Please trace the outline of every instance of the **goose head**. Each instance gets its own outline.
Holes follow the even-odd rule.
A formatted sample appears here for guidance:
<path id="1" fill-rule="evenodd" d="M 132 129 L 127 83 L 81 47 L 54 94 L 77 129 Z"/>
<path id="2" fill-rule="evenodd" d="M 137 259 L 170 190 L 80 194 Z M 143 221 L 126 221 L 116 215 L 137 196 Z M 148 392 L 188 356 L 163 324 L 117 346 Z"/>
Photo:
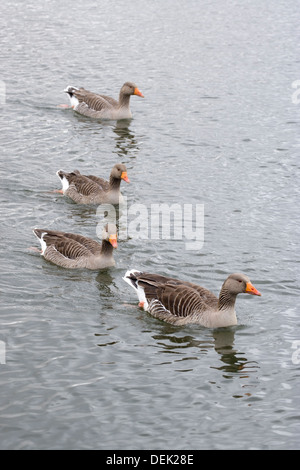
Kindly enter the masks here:
<path id="1" fill-rule="evenodd" d="M 105 241 L 109 242 L 113 247 L 113 248 L 117 248 L 117 228 L 115 224 L 111 223 L 107 223 L 104 227 L 102 233 L 102 240 Z"/>
<path id="2" fill-rule="evenodd" d="M 130 181 L 127 175 L 127 169 L 125 165 L 123 164 L 116 164 L 113 168 L 111 172 L 111 178 L 119 180 L 121 180 L 121 179 L 128 183 L 130 183 Z"/>
<path id="3" fill-rule="evenodd" d="M 234 273 L 230 275 L 229 275 L 225 282 L 224 281 L 223 288 L 225 289 L 232 295 L 236 295 L 241 293 L 245 293 L 253 295 L 261 296 L 261 294 L 253 285 L 250 280 L 245 274 L 238 273 Z"/>
<path id="4" fill-rule="evenodd" d="M 144 96 L 135 84 L 131 82 L 125 82 L 120 91 L 120 94 L 125 95 L 136 95 L 141 97 L 145 97 Z"/>

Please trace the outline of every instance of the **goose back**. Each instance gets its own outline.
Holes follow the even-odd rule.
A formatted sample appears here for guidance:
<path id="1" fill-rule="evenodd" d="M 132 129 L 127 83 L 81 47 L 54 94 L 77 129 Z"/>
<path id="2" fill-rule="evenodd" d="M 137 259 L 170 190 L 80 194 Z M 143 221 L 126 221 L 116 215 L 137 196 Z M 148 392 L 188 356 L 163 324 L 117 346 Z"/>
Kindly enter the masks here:
<path id="1" fill-rule="evenodd" d="M 78 90 L 74 89 L 74 96 L 78 99 L 79 103 L 84 103 L 91 109 L 98 111 L 102 111 L 103 109 L 117 107 L 118 105 L 118 101 L 108 96 L 98 94 L 84 89 L 83 87 Z"/>
<path id="2" fill-rule="evenodd" d="M 203 314 L 208 310 L 217 309 L 218 303 L 218 298 L 208 290 L 191 282 L 183 281 L 173 278 L 150 273 L 130 272 L 130 274 L 126 274 L 127 279 L 129 278 L 136 289 L 142 289 L 144 293 L 145 297 L 146 310 L 155 317 L 173 324 L 204 323 Z"/>

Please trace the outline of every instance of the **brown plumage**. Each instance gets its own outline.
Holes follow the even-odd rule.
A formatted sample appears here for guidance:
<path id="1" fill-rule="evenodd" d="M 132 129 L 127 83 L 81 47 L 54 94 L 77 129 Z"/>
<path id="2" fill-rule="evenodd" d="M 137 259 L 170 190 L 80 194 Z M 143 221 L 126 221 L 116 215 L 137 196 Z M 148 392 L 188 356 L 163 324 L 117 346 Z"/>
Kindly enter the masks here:
<path id="1" fill-rule="evenodd" d="M 112 169 L 109 181 L 107 181 L 102 178 L 92 175 L 82 175 L 77 169 L 70 173 L 67 173 L 61 170 L 56 172 L 62 183 L 62 189 L 60 192 L 69 197 L 75 202 L 81 204 L 101 204 L 105 203 L 110 204 L 118 204 L 123 201 L 123 197 L 120 191 L 120 187 L 121 179 L 129 183 L 126 166 L 123 164 L 116 164 Z"/>
<path id="2" fill-rule="evenodd" d="M 261 295 L 257 289 L 253 286 L 247 276 L 239 273 L 231 274 L 223 284 L 218 298 L 210 291 L 198 285 L 185 281 L 163 276 L 131 270 L 127 271 L 123 279 L 136 290 L 140 302 L 139 305 L 152 315 L 157 318 L 176 325 L 181 325 L 191 323 L 195 323 L 207 327 L 224 327 L 237 324 L 235 309 L 236 296 L 240 293 L 248 293 L 254 295 Z"/>
<path id="3" fill-rule="evenodd" d="M 113 120 L 128 119 L 132 117 L 130 109 L 130 96 L 135 95 L 142 97 L 144 96 L 133 82 L 126 82 L 122 87 L 119 94 L 119 99 L 118 101 L 108 96 L 99 94 L 80 88 L 69 86 L 64 90 L 69 96 L 71 105 L 75 111 L 81 114 L 92 118 Z"/>
<path id="4" fill-rule="evenodd" d="M 114 266 L 115 262 L 113 258 L 113 248 L 117 248 L 117 227 L 113 224 L 106 224 L 102 233 L 102 244 L 96 241 L 81 235 L 71 233 L 41 229 L 33 229 L 34 233 L 40 241 L 42 249 L 41 254 L 47 260 L 61 267 L 73 269 L 77 268 L 98 269 Z"/>

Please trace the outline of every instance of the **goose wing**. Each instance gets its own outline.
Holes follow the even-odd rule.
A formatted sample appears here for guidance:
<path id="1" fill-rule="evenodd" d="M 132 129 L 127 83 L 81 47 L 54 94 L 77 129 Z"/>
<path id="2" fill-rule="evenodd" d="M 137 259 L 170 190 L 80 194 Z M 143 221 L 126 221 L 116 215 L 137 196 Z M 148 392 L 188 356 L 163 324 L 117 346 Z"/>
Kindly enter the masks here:
<path id="1" fill-rule="evenodd" d="M 98 94 L 84 89 L 84 88 L 77 89 L 79 90 L 74 89 L 73 92 L 74 96 L 76 97 L 80 104 L 84 103 L 90 108 L 96 111 L 100 111 L 114 107 L 118 106 L 118 101 L 110 97 L 103 95 Z"/>
<path id="2" fill-rule="evenodd" d="M 81 202 L 81 196 L 90 197 L 98 196 L 104 189 L 95 181 L 89 177 L 81 174 L 78 170 L 74 170 L 73 172 L 69 173 L 59 170 L 57 174 L 61 181 L 63 186 L 63 190 L 67 192 L 67 195 L 71 198 L 76 202 Z"/>
<path id="3" fill-rule="evenodd" d="M 76 259 L 82 257 L 86 257 L 99 253 L 101 249 L 101 245 L 97 242 L 93 240 L 83 236 L 71 233 L 47 230 L 39 229 L 35 229 L 34 232 L 39 239 L 40 239 L 43 251 L 52 246 L 55 250 L 66 258 L 71 259 Z"/>
<path id="4" fill-rule="evenodd" d="M 138 285 L 144 289 L 145 296 L 149 305 L 149 310 L 153 315 L 157 316 L 164 311 L 169 313 L 178 317 L 185 317 L 193 314 L 195 311 L 200 312 L 204 311 L 208 308 L 218 304 L 218 299 L 210 291 L 195 284 L 154 274 L 142 273 L 137 276 Z"/>
<path id="5" fill-rule="evenodd" d="M 103 178 L 92 175 L 86 175 L 86 177 L 95 183 L 103 189 L 103 190 L 108 191 L 110 187 L 110 186 L 109 182 L 104 179 Z"/>
<path id="6" fill-rule="evenodd" d="M 76 175 L 72 180 L 69 189 L 69 194 L 71 190 L 72 192 L 72 185 L 74 186 L 73 187 L 76 191 L 84 196 L 88 196 L 98 194 L 101 190 L 102 188 L 94 181 L 90 178 L 86 176 L 82 175 Z"/>
<path id="7" fill-rule="evenodd" d="M 69 239 L 67 240 L 73 241 L 79 244 L 84 248 L 88 250 L 90 255 L 91 254 L 95 255 L 97 254 L 99 255 L 101 251 L 101 247 L 102 247 L 100 243 L 90 238 L 80 235 L 66 232 L 62 234 Z"/>

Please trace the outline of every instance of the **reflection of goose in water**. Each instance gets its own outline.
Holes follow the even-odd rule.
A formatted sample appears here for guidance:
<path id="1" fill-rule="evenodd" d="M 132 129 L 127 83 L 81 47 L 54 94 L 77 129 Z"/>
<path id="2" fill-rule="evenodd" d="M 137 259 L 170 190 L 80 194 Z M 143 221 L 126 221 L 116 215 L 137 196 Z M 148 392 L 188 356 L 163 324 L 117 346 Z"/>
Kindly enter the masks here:
<path id="1" fill-rule="evenodd" d="M 207 353 L 209 349 L 213 348 L 213 342 L 210 334 L 206 335 L 205 339 L 200 339 L 195 336 L 191 334 L 186 330 L 179 330 L 176 326 L 166 323 L 161 324 L 156 324 L 156 329 L 159 331 L 151 337 L 156 340 L 157 344 L 161 346 L 164 352 L 168 352 L 174 354 L 180 354 L 184 350 L 188 348 L 197 348 L 197 357 L 194 359 L 198 358 L 198 353 L 201 352 Z M 154 324 L 151 328 L 155 328 Z"/>
<path id="2" fill-rule="evenodd" d="M 260 368 L 256 361 L 250 361 L 245 357 L 244 353 L 234 348 L 234 339 L 237 328 L 230 328 L 215 330 L 211 330 L 201 339 L 184 331 L 180 331 L 175 327 L 171 325 L 159 325 L 162 327 L 160 332 L 152 336 L 163 353 L 167 354 L 165 362 L 176 361 L 187 361 L 184 372 L 195 368 L 190 361 L 201 361 L 201 357 L 208 354 L 210 350 L 215 349 L 220 360 L 219 366 L 215 360 L 209 367 L 221 372 L 223 377 L 227 379 L 231 379 L 235 377 L 240 378 L 247 379 Z M 247 382 L 241 386 L 247 388 L 244 395 L 251 396 L 250 387 L 257 386 Z"/>
<path id="3" fill-rule="evenodd" d="M 100 270 L 96 277 L 96 281 L 98 285 L 98 288 L 101 293 L 101 295 L 104 291 L 108 293 L 111 293 L 111 286 L 114 285 L 114 278 L 109 270 L 102 270 L 101 272 Z"/>
<path id="4" fill-rule="evenodd" d="M 138 142 L 136 138 L 134 133 L 129 129 L 130 121 L 128 120 L 121 121 L 117 121 L 116 126 L 112 129 L 116 135 L 115 139 L 116 145 L 116 153 L 121 157 L 128 155 L 131 155 L 139 150 Z"/>
<path id="5" fill-rule="evenodd" d="M 231 329 L 226 329 L 222 330 L 213 330 L 214 346 L 215 350 L 220 356 L 221 362 L 222 360 L 222 365 L 219 367 L 211 366 L 214 368 L 223 372 L 225 372 L 223 376 L 227 378 L 231 378 L 233 374 L 243 372 L 243 375 L 254 371 L 258 369 L 258 365 L 256 361 L 248 361 L 242 352 L 238 351 L 233 347 L 235 330 Z"/>

